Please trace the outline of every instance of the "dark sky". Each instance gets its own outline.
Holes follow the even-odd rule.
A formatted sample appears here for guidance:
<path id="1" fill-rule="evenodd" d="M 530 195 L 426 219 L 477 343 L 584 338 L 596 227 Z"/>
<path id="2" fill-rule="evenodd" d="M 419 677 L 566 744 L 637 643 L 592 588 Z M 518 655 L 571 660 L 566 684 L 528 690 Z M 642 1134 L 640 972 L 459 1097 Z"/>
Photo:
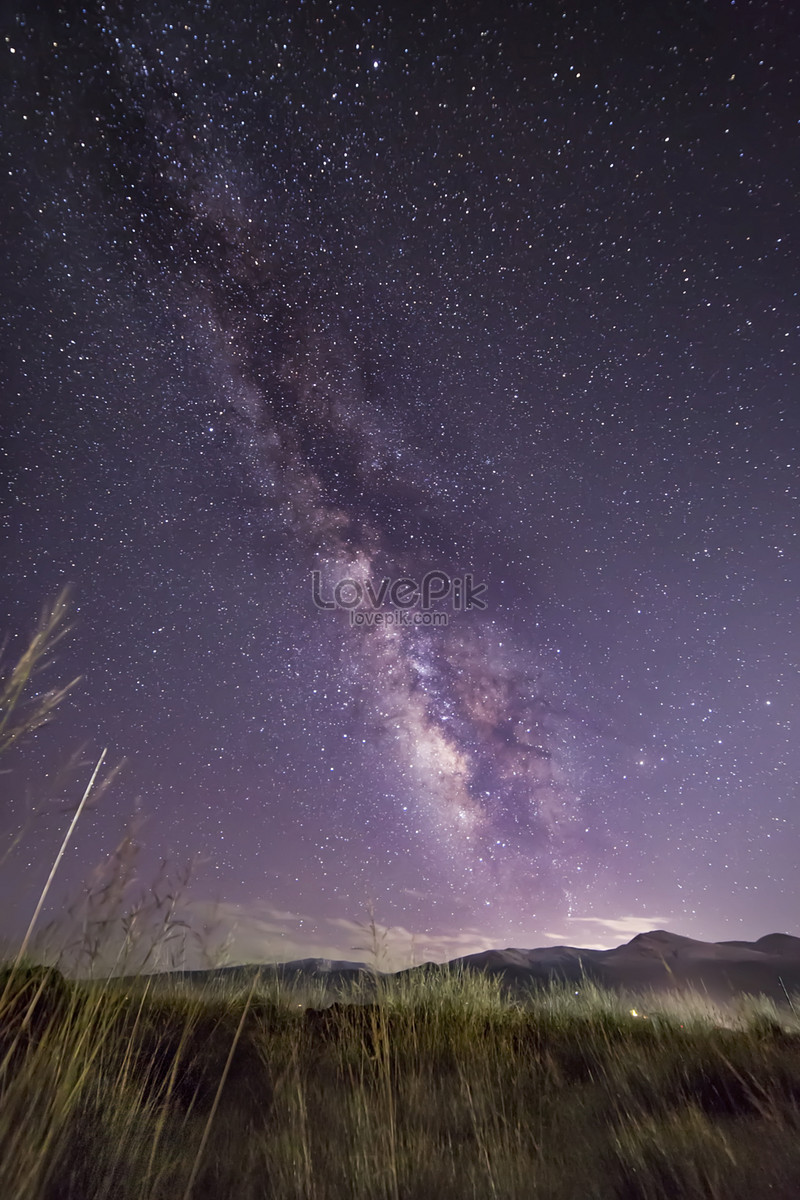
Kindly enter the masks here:
<path id="1" fill-rule="evenodd" d="M 775 3 L 241 4 L 223 4 L 28 6 L 4 29 L 4 218 L 2 618 L 18 648 L 43 602 L 71 582 L 75 627 L 41 686 L 84 675 L 54 724 L 3 765 L 4 825 L 13 832 L 25 802 L 78 744 L 129 761 L 117 784 L 79 826 L 55 888 L 61 903 L 115 846 L 133 809 L 142 810 L 140 876 L 200 856 L 187 897 L 201 921 L 213 910 L 240 958 L 354 952 L 367 898 L 402 946 L 443 957 L 489 945 L 616 944 L 653 925 L 714 940 L 798 930 L 798 478 L 798 24 L 795 6 Z M 351 627 L 347 612 L 318 611 L 311 598 L 315 569 L 327 598 L 338 581 L 420 580 L 431 569 L 486 584 L 486 611 L 438 603 L 448 626 Z M 38 821 L 1 873 L 9 930 L 30 910 L 64 819 Z"/>

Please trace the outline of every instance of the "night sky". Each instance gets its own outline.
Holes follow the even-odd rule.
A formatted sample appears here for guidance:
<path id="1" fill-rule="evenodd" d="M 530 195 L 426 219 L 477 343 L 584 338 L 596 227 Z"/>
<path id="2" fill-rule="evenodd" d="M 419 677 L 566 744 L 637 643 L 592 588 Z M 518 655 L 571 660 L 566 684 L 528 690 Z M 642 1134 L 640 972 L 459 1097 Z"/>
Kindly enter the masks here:
<path id="1" fill-rule="evenodd" d="M 196 858 L 186 900 L 198 921 L 232 933 L 235 960 L 326 954 L 355 959 L 368 899 L 400 951 L 444 958 L 489 946 L 615 945 L 652 926 L 713 940 L 798 929 L 798 551 L 798 13 L 783 3 L 433 4 L 205 3 L 22 8 L 3 28 L 3 479 L 0 612 L 17 650 L 45 601 L 72 583 L 74 627 L 41 687 L 84 676 L 52 724 L 2 764 L 3 826 L 12 832 L 73 749 L 128 762 L 118 781 L 80 823 L 53 892 L 54 906 L 79 891 L 138 811 L 139 877 Z M 438 603 L 447 626 L 352 626 L 347 612 L 314 607 L 312 571 L 327 599 L 338 581 L 420 580 L 431 569 L 485 584 L 486 611 Z M 2 869 L 3 933 L 28 917 L 65 819 L 39 819 Z M 64 793 L 78 799 L 92 767 L 81 768 Z"/>

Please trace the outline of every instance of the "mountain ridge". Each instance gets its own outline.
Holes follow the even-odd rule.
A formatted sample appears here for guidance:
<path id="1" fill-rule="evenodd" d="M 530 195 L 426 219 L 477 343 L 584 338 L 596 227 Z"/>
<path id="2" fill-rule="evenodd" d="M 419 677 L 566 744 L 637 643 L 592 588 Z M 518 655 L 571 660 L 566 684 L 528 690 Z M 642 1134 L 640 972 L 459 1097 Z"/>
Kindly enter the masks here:
<path id="1" fill-rule="evenodd" d="M 587 980 L 613 990 L 626 992 L 692 990 L 706 993 L 711 1000 L 728 1001 L 744 994 L 763 994 L 783 1004 L 790 992 L 800 992 L 800 937 L 784 933 L 770 933 L 753 942 L 741 940 L 708 942 L 663 930 L 653 930 L 637 934 L 627 942 L 609 949 L 582 948 L 564 945 L 526 949 L 510 947 L 480 951 L 442 963 L 425 963 L 394 971 L 380 970 L 363 962 L 316 957 L 273 963 L 250 963 L 207 970 L 166 973 L 165 977 L 200 983 L 213 979 L 252 979 L 254 971 L 266 978 L 315 982 L 330 990 L 355 981 L 367 982 L 377 976 L 406 976 L 422 971 L 443 972 L 454 967 L 501 976 L 506 986 L 516 989 L 556 982 L 579 984 Z"/>

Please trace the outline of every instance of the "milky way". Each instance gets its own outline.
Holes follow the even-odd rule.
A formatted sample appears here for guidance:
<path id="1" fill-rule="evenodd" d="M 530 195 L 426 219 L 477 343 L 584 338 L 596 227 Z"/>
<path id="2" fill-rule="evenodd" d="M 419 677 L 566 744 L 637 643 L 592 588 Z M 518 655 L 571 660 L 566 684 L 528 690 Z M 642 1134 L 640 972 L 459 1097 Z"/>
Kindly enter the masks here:
<path id="1" fill-rule="evenodd" d="M 79 739 L 128 757 L 127 772 L 91 818 L 63 882 L 77 888 L 135 803 L 146 813 L 142 867 L 199 853 L 193 903 L 211 903 L 244 930 L 241 954 L 349 950 L 364 903 L 438 953 L 495 942 L 591 941 L 657 923 L 705 938 L 791 925 L 797 754 L 789 729 L 796 706 L 797 305 L 793 237 L 797 80 L 784 17 L 735 11 L 712 17 L 686 4 L 658 9 L 509 5 L 505 11 L 274 5 L 266 15 L 187 4 L 143 16 L 125 6 L 101 6 L 69 19 L 20 10 L 5 42 L 9 288 L 3 316 L 10 351 L 9 494 L 3 597 L 14 637 L 65 581 L 74 584 L 76 625 L 62 667 L 85 676 L 80 694 L 14 765 L 7 804 L 12 829 L 23 797 Z M 433 572 L 485 586 L 486 609 L 440 601 L 444 626 L 355 625 L 348 611 L 314 606 L 312 572 L 324 598 L 346 579 L 368 588 Z M 43 826 L 9 867 L 12 894 L 55 835 Z"/>
<path id="2" fill-rule="evenodd" d="M 426 513 L 435 514 L 436 480 L 402 463 L 402 429 L 389 431 L 382 407 L 370 395 L 356 349 L 340 326 L 325 321 L 325 297 L 314 297 L 284 278 L 274 260 L 262 261 L 266 231 L 258 217 L 249 217 L 238 196 L 218 195 L 202 175 L 180 171 L 178 192 L 155 197 L 156 207 L 173 215 L 164 238 L 210 350 L 216 376 L 230 402 L 230 416 L 243 462 L 249 464 L 249 481 L 276 534 L 289 539 L 294 553 L 317 568 L 326 596 L 345 578 L 377 595 L 382 580 L 423 579 L 426 571 L 455 572 L 458 566 L 428 547 Z M 367 717 L 394 735 L 385 749 L 392 768 L 410 781 L 412 803 L 396 815 L 405 834 L 424 840 L 433 852 L 442 883 L 460 893 L 467 878 L 471 893 L 490 905 L 500 868 L 506 881 L 502 903 L 535 903 L 546 889 L 563 890 L 543 864 L 563 873 L 563 837 L 574 839 L 580 804 L 550 743 L 558 720 L 543 695 L 537 695 L 534 669 L 523 675 L 525 657 L 535 665 L 535 654 L 503 654 L 503 630 L 470 629 L 465 613 L 456 615 L 452 626 L 428 636 L 421 630 L 386 626 L 351 632 L 331 618 L 319 631 L 321 653 L 330 639 L 346 639 Z M 169 120 L 179 146 L 161 153 L 172 164 L 189 141 L 185 118 Z M 389 525 L 392 515 L 418 527 L 407 539 Z M 529 894 L 525 899 L 507 887 L 522 872 Z M 439 541 L 452 546 L 453 535 L 440 530 Z M 529 885 L 534 864 L 540 876 L 534 889 Z"/>

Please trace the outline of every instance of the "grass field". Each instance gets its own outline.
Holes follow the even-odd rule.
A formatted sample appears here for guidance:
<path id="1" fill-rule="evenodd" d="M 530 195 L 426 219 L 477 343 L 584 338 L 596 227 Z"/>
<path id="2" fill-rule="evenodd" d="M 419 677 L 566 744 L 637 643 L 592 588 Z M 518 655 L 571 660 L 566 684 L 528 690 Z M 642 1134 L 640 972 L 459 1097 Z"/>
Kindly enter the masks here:
<path id="1" fill-rule="evenodd" d="M 722 1013 L 697 998 L 633 1002 L 587 985 L 577 991 L 555 986 L 511 1000 L 496 979 L 458 972 L 379 979 L 370 997 L 352 992 L 325 1009 L 305 986 L 207 984 L 203 989 L 175 982 L 156 986 L 144 975 L 134 982 L 70 983 L 56 972 L 24 965 L 0 977 L 0 1192 L 6 1200 L 121 1200 L 247 1197 L 438 1200 L 493 1197 L 747 1198 L 800 1196 L 800 1021 L 761 1000 Z"/>

